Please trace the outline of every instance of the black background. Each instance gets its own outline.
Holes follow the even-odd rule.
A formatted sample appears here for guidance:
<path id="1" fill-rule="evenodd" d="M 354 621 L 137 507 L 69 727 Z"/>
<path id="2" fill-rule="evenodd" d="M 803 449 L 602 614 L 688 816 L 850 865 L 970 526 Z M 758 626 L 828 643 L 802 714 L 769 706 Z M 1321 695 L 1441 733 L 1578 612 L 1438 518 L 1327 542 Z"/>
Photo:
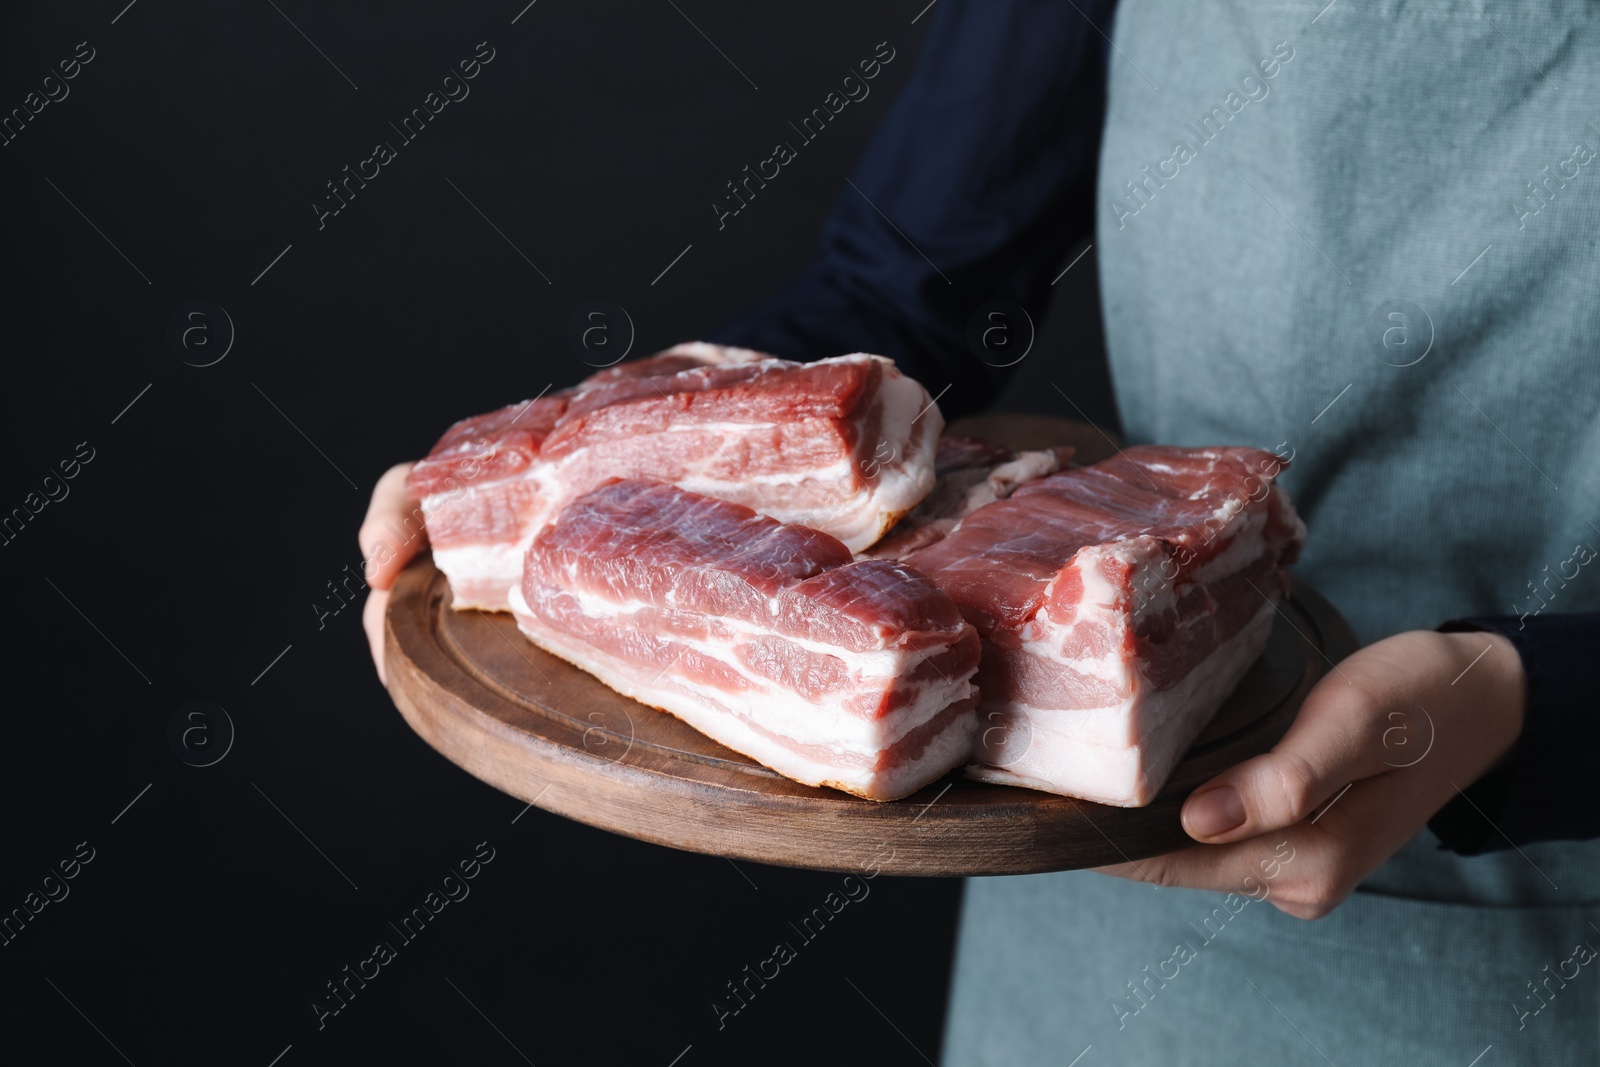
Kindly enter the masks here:
<path id="1" fill-rule="evenodd" d="M 700 334 L 799 271 L 854 160 L 916 61 L 926 2 L 743 5 L 709 0 L 347 5 L 99 0 L 89 5 L 14 5 L 0 20 L 0 110 L 9 113 L 85 40 L 95 56 L 0 154 L 5 224 L 6 461 L 0 515 L 25 505 L 75 450 L 94 458 L 0 550 L 9 589 L 0 914 L 8 914 L 84 841 L 95 857 L 0 953 L 7 1060 L 85 1063 L 539 1063 L 917 1063 L 936 1060 L 960 882 L 880 878 L 720 1031 L 711 1005 L 841 878 L 668 851 L 531 810 L 448 764 L 408 730 L 371 671 L 356 603 L 332 615 L 330 587 L 361 568 L 355 535 L 372 482 L 391 463 L 424 453 L 447 423 L 589 374 L 566 340 L 572 310 L 595 298 L 620 303 L 634 323 L 636 356 Z M 1110 425 L 1091 252 L 1060 282 L 1055 310 L 999 409 L 1073 414 L 1046 382 L 1069 375 L 1084 411 Z M 885 40 L 897 53 L 860 102 L 721 232 L 710 205 L 723 186 Z M 346 964 L 353 967 L 481 841 L 495 852 L 471 887 L 321 1030 L 311 1004 Z M 482 41 L 495 52 L 469 89 L 321 229 L 311 204 L 362 158 Z M 195 698 L 223 706 L 237 733 L 226 757 L 210 767 L 185 766 L 167 740 L 168 719 Z M 226 359 L 197 369 L 167 342 L 169 318 L 192 299 L 224 307 L 237 333 Z"/>

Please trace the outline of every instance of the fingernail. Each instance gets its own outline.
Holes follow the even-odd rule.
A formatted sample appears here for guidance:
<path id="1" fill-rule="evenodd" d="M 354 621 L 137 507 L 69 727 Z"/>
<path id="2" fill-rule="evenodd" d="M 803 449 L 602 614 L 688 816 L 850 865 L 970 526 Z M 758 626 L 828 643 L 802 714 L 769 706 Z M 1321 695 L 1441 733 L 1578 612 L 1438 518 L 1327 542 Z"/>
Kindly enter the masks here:
<path id="1" fill-rule="evenodd" d="M 1236 829 L 1246 821 L 1246 813 L 1241 796 L 1234 787 L 1223 785 L 1192 796 L 1185 805 L 1183 811 L 1183 821 L 1191 836 L 1202 838 L 1214 837 Z"/>

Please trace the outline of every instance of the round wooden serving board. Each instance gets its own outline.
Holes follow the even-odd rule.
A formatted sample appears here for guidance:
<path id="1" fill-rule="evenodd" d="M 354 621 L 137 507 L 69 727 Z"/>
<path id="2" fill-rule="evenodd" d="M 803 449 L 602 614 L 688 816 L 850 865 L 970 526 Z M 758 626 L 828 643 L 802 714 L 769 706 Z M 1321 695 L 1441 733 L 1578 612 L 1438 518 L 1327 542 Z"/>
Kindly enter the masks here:
<path id="1" fill-rule="evenodd" d="M 737 859 L 813 869 L 935 876 L 1017 874 L 1092 867 L 1160 854 L 1189 844 L 1177 815 L 1188 792 L 1228 767 L 1269 749 L 1285 732 L 1314 683 L 1357 645 L 1349 627 L 1326 600 L 1299 580 L 1282 607 L 1267 648 L 1150 806 L 1126 810 L 1036 791 L 969 781 L 956 772 L 899 802 L 875 803 L 832 790 L 802 786 L 712 741 L 672 716 L 619 695 L 591 676 L 526 641 L 509 615 L 452 611 L 446 579 L 425 555 L 400 575 L 387 608 L 385 661 L 389 692 L 413 729 L 444 756 L 483 781 L 541 808 L 597 827 L 658 844 Z M 1079 452 L 1112 451 L 1111 442 L 1092 431 L 1101 447 Z M 1073 425 L 1060 434 L 1069 440 L 1090 428 Z"/>

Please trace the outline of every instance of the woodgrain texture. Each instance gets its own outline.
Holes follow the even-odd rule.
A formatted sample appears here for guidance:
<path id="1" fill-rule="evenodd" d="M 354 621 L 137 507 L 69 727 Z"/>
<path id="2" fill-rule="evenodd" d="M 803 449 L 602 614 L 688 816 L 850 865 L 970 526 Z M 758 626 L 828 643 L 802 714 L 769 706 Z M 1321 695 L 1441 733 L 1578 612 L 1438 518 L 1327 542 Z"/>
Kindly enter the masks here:
<path id="1" fill-rule="evenodd" d="M 667 846 L 765 863 L 837 871 L 866 869 L 901 875 L 951 876 L 1026 873 L 1089 867 L 1152 856 L 1188 844 L 1177 815 L 1187 793 L 1222 770 L 1271 747 L 1284 734 L 1310 688 L 1357 644 L 1347 625 L 1321 596 L 1299 581 L 1282 608 L 1267 648 L 1151 806 L 1120 809 L 1034 791 L 974 782 L 952 774 L 904 801 L 881 804 L 793 782 L 706 738 L 672 716 L 623 698 L 589 675 L 528 643 L 508 615 L 452 611 L 446 580 L 425 555 L 400 575 L 386 615 L 386 668 L 390 693 L 412 728 L 447 759 L 512 796 L 589 825 Z M 1117 446 L 1089 426 L 1056 424 L 1053 439 L 1108 453 Z M 985 436 L 1007 437 L 1004 426 L 985 425 Z M 1030 418 L 1015 424 L 1033 435 L 1039 426 Z"/>

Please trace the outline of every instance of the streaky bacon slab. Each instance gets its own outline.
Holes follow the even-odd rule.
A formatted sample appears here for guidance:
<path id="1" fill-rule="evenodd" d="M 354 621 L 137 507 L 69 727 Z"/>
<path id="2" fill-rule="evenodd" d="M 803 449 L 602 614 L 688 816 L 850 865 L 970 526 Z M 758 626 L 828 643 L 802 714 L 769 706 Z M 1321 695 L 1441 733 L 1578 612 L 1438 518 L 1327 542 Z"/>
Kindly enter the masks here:
<path id="1" fill-rule="evenodd" d="M 570 501 L 528 547 L 522 581 L 509 600 L 520 629 L 536 644 L 584 669 L 620 693 L 672 713 L 719 742 L 805 784 L 831 786 L 874 801 L 906 796 L 970 759 L 974 734 L 979 641 L 950 598 L 925 576 L 895 561 L 856 560 L 841 541 L 820 531 L 763 517 L 749 508 L 654 482 L 617 479 Z"/>
<path id="2" fill-rule="evenodd" d="M 924 389 L 881 357 L 858 354 L 801 365 L 750 351 L 696 343 L 602 371 L 571 389 L 466 420 L 453 426 L 412 472 L 408 483 L 421 500 L 436 563 L 450 579 L 457 607 L 505 610 L 529 541 L 566 502 L 611 477 L 655 479 L 748 506 L 786 522 L 804 523 L 838 537 L 853 549 L 865 548 L 926 495 L 933 483 L 933 453 L 943 422 Z"/>
<path id="3" fill-rule="evenodd" d="M 1269 452 L 1245 448 L 1191 449 L 1143 446 L 1089 467 L 1074 468 L 1024 484 L 1005 499 L 976 509 L 937 543 L 908 554 L 906 561 L 946 590 L 983 639 L 981 730 L 970 775 L 984 780 L 1025 786 L 1122 806 L 1141 806 L 1153 800 L 1180 758 L 1263 648 L 1306 530 L 1275 478 L 1287 464 Z"/>

